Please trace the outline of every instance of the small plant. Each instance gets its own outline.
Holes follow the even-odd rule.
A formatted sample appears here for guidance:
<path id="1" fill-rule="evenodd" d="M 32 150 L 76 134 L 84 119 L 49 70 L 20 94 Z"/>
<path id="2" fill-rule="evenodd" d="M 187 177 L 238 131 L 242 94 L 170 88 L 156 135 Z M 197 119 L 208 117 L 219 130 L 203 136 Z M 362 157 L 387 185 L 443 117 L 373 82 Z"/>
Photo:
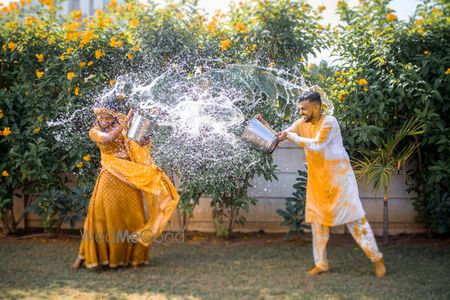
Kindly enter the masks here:
<path id="1" fill-rule="evenodd" d="M 388 214 L 388 194 L 391 178 L 395 171 L 405 165 L 415 152 L 418 146 L 413 141 L 405 143 L 406 138 L 423 134 L 423 122 L 418 119 L 411 119 L 403 124 L 403 126 L 398 130 L 394 136 L 390 136 L 380 143 L 376 149 L 363 149 L 359 150 L 363 157 L 360 159 L 354 159 L 353 163 L 355 167 L 355 175 L 359 181 L 365 176 L 366 184 L 373 184 L 373 190 L 376 194 L 381 189 L 383 192 L 383 224 L 383 239 L 384 243 L 388 242 L 389 221 Z"/>
<path id="2" fill-rule="evenodd" d="M 181 185 L 180 190 L 180 200 L 177 209 L 177 211 L 181 227 L 183 232 L 188 229 L 190 219 L 193 215 L 194 208 L 199 204 L 199 200 L 202 194 L 202 190 L 196 185 L 190 184 L 188 182 Z"/>
<path id="3" fill-rule="evenodd" d="M 310 227 L 304 223 L 305 219 L 306 188 L 307 180 L 307 173 L 303 171 L 299 170 L 298 173 L 299 177 L 296 178 L 296 182 L 293 186 L 295 190 L 291 197 L 286 198 L 286 206 L 285 210 L 279 209 L 278 208 L 276 212 L 285 219 L 280 225 L 289 226 L 289 230 L 284 239 L 289 239 L 295 236 L 300 236 L 304 235 L 304 230 Z"/>
<path id="4" fill-rule="evenodd" d="M 55 189 L 53 188 L 46 192 L 40 193 L 32 203 L 25 211 L 26 214 L 32 211 L 43 218 L 44 231 L 51 236 L 57 236 L 63 223 L 70 223 L 71 228 L 75 228 L 75 223 L 82 220 L 86 212 L 88 201 L 92 192 L 92 188 L 80 187 L 70 189 L 67 191 Z"/>

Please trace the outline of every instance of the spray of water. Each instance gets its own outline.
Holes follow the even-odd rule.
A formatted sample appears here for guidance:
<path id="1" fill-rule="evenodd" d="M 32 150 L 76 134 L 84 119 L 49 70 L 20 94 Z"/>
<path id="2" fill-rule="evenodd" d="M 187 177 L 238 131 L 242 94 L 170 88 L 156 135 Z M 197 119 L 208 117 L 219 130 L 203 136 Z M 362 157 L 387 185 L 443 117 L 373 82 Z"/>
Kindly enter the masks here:
<path id="1" fill-rule="evenodd" d="M 152 155 L 160 166 L 175 173 L 183 179 L 201 178 L 205 181 L 214 181 L 219 177 L 230 181 L 255 168 L 262 156 L 239 138 L 248 118 L 263 110 L 271 109 L 280 111 L 280 120 L 284 119 L 284 110 L 289 107 L 294 107 L 298 95 L 307 88 L 301 79 L 294 80 L 283 72 L 249 65 L 231 65 L 221 69 L 196 66 L 194 75 L 186 75 L 176 66 L 157 76 L 147 72 L 120 76 L 116 80 L 116 84 L 96 97 L 95 104 L 100 106 L 107 102 L 116 102 L 124 114 L 127 107 L 131 107 L 138 113 L 144 115 L 158 125 L 152 133 L 153 145 Z M 85 134 L 93 120 L 90 108 L 82 108 L 70 114 L 64 115 L 56 121 L 49 122 L 49 126 L 58 127 L 58 141 L 70 147 L 74 136 Z M 327 112 L 332 113 L 332 104 L 325 99 L 329 107 Z M 291 110 L 291 115 L 295 114 L 295 110 Z"/>

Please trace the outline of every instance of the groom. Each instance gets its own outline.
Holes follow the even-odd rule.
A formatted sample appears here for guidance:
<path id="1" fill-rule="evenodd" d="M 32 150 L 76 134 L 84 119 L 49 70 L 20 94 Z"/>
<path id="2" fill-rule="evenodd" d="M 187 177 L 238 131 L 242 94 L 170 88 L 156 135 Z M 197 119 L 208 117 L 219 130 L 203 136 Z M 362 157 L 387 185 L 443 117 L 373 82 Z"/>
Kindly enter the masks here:
<path id="1" fill-rule="evenodd" d="M 382 254 L 378 249 L 373 233 L 365 215 L 359 196 L 357 183 L 349 161 L 349 157 L 343 146 L 339 124 L 334 117 L 324 115 L 321 110 L 322 104 L 320 94 L 316 92 L 306 92 L 301 95 L 297 105 L 301 118 L 285 131 L 278 133 L 277 137 L 280 142 L 286 139 L 305 149 L 308 166 L 307 192 L 306 199 L 306 222 L 311 223 L 313 240 L 313 252 L 315 267 L 306 273 L 310 275 L 316 275 L 329 270 L 326 252 L 326 248 L 329 237 L 329 227 L 345 224 L 358 244 L 373 263 L 377 277 L 383 277 L 386 271 Z"/>

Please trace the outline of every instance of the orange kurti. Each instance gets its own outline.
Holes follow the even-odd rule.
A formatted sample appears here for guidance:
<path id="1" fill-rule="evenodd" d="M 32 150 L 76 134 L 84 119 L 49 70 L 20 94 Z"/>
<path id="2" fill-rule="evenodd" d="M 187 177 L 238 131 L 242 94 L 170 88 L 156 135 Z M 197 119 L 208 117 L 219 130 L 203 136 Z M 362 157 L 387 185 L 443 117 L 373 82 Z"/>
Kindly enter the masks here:
<path id="1" fill-rule="evenodd" d="M 150 146 L 144 147 L 126 138 L 124 131 L 116 141 L 108 143 L 103 142 L 104 134 L 99 128 L 93 127 L 89 133 L 90 137 L 98 146 L 101 152 L 102 162 L 102 169 L 97 179 L 90 202 L 84 226 L 84 236 L 81 242 L 79 256 L 85 259 L 85 263 L 88 268 L 100 265 L 108 265 L 112 267 L 131 264 L 135 265 L 147 263 L 149 256 L 148 252 L 151 240 L 162 232 L 177 205 L 179 197 L 176 189 L 161 169 L 156 166 L 150 156 Z M 158 216 L 162 216 L 162 222 L 157 232 L 151 232 L 153 223 Z M 146 221 L 143 201 L 146 201 L 149 211 L 149 217 Z M 137 233 L 136 240 L 140 243 L 133 243 L 132 233 Z"/>
<path id="2" fill-rule="evenodd" d="M 349 157 L 342 143 L 342 138 L 338 122 L 334 117 L 330 116 L 322 115 L 321 119 L 315 124 L 305 122 L 301 119 L 295 122 L 288 130 L 288 139 L 296 143 L 305 149 L 308 169 L 305 221 L 311 223 L 315 222 L 327 226 L 333 226 L 348 223 L 363 218 L 365 214 L 360 201 L 356 179 L 350 164 Z"/>

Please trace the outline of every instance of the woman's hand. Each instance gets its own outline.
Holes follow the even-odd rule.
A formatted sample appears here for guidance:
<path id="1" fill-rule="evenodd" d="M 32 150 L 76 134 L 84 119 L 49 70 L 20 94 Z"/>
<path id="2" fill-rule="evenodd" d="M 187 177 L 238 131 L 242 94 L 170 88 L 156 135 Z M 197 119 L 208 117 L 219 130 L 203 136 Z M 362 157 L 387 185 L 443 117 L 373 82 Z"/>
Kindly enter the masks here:
<path id="1" fill-rule="evenodd" d="M 152 140 L 150 136 L 146 136 L 144 142 L 140 145 L 145 146 L 150 145 L 152 142 Z"/>
<path id="2" fill-rule="evenodd" d="M 134 114 L 134 113 L 133 109 L 130 109 L 124 121 L 124 129 L 127 129 L 129 126 L 129 124 Z"/>

